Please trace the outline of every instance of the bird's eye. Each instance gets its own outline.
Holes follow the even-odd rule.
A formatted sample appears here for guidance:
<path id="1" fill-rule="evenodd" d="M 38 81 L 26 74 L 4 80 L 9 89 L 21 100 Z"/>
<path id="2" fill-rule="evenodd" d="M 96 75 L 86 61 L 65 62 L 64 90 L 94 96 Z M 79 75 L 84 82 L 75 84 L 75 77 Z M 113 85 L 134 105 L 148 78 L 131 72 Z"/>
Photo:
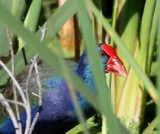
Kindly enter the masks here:
<path id="1" fill-rule="evenodd" d="M 105 56 L 105 52 L 103 51 L 101 51 L 100 54 L 101 56 Z"/>

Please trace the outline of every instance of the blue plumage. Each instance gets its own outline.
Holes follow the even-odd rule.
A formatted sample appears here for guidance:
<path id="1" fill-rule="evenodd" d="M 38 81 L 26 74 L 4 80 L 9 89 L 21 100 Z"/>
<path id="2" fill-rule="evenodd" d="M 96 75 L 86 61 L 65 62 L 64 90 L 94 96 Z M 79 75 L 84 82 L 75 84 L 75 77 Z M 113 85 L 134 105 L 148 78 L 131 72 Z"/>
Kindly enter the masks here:
<path id="1" fill-rule="evenodd" d="M 74 108 L 72 102 L 68 89 L 66 82 L 63 78 L 59 77 L 54 77 L 52 78 L 48 78 L 45 83 L 46 87 L 50 89 L 55 89 L 53 90 L 48 90 L 43 96 L 43 102 L 41 111 L 33 133 L 36 134 L 51 134 L 55 133 L 56 134 L 65 133 L 65 132 L 73 127 L 78 124 L 78 122 Z M 77 67 L 74 70 L 77 75 L 93 90 L 95 91 L 96 90 L 96 86 L 94 82 L 90 65 L 87 56 L 86 52 L 84 52 L 81 57 Z M 83 96 L 77 93 L 78 95 L 78 100 L 81 106 L 83 112 L 86 118 L 88 118 L 95 114 L 95 110 L 92 107 Z M 14 134 L 14 128 L 11 120 L 7 119 L 0 127 L 0 132 L 6 134 Z M 109 60 L 109 56 L 105 53 L 103 53 L 102 57 L 101 55 L 102 67 L 105 71 L 107 67 L 107 61 Z M 21 112 L 21 118 L 23 129 L 25 129 L 26 112 Z M 32 110 L 32 120 L 38 110 L 38 106 L 34 106 Z M 99 53 L 103 52 L 99 44 L 98 50 L 101 52 Z"/>

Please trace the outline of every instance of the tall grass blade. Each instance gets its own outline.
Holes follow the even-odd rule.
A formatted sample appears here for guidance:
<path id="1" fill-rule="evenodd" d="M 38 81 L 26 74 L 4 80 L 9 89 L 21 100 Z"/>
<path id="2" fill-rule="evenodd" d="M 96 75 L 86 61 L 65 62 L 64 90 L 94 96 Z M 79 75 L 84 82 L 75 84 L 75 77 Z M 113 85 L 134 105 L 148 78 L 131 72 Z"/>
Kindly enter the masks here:
<path id="1" fill-rule="evenodd" d="M 158 93 L 159 98 L 160 96 L 160 15 L 158 9 L 158 7 L 156 11 L 158 15 L 158 27 L 157 40 L 156 45 L 157 43 L 158 51 L 158 70 L 157 81 L 156 85 L 157 83 Z M 160 133 L 160 102 L 157 106 L 157 110 L 158 122 L 158 127 L 157 130 L 158 128 L 158 133 Z M 157 0 L 157 3 L 156 3 L 159 8 L 160 6 L 160 0 Z"/>
<path id="2" fill-rule="evenodd" d="M 24 26 L 30 30 L 34 32 L 36 29 L 37 25 L 41 10 L 41 8 L 43 0 L 33 0 L 31 4 L 26 17 L 24 22 Z M 25 44 L 25 43 L 21 38 L 17 39 L 19 40 L 19 52 Z"/>
<path id="3" fill-rule="evenodd" d="M 8 42 L 6 35 L 6 29 L 5 25 L 1 24 L 0 25 L 0 56 L 2 56 L 7 57 L 9 52 L 9 50 L 8 47 L 9 49 Z M 11 12 L 12 2 L 13 1 L 7 0 L 0 0 L 0 4 L 4 6 L 7 10 Z"/>
<path id="4" fill-rule="evenodd" d="M 103 74 L 102 76 L 102 71 L 100 67 L 96 65 L 100 65 L 100 62 L 97 49 L 95 43 L 96 45 L 95 38 L 92 36 L 94 35 L 92 29 L 91 30 L 91 25 L 88 14 L 87 13 L 87 9 L 86 11 L 85 6 L 83 2 L 84 1 L 77 1 L 78 7 L 76 8 L 80 9 L 78 11 L 78 16 L 80 21 L 82 33 L 83 33 L 83 36 L 86 43 L 87 50 L 89 57 L 90 63 L 92 67 L 93 73 L 95 79 L 96 85 L 99 95 L 99 99 L 101 108 L 103 112 L 103 113 L 107 119 L 108 120 L 107 124 L 109 128 L 111 134 L 120 133 L 121 133 L 120 130 L 119 126 L 115 117 L 113 114 L 113 111 L 111 105 L 110 93 L 106 85 L 106 84 Z M 93 72 L 96 70 L 96 73 Z"/>

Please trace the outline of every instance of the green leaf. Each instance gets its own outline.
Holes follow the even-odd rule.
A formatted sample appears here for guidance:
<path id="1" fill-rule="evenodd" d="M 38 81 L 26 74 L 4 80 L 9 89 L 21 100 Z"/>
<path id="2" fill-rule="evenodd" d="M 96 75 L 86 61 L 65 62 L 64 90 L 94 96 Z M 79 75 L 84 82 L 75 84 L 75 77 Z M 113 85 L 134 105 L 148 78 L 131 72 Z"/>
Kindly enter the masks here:
<path id="1" fill-rule="evenodd" d="M 26 7 L 26 5 L 25 0 L 12 0 L 12 14 L 18 18 L 21 18 L 23 14 Z"/>
<path id="2" fill-rule="evenodd" d="M 43 0 L 33 0 L 31 4 L 28 12 L 24 22 L 24 26 L 30 30 L 31 30 L 35 31 L 37 26 L 38 20 L 40 15 L 41 9 L 42 4 Z M 25 44 L 25 43 L 20 37 L 19 40 L 19 50 L 23 49 L 22 48 Z"/>
<path id="3" fill-rule="evenodd" d="M 7 37 L 6 30 L 6 26 L 2 24 L 0 24 L 0 56 L 9 56 L 9 49 Z M 12 2 L 11 0 L 0 0 L 0 4 L 4 6 L 9 12 L 11 12 Z"/>
<path id="4" fill-rule="evenodd" d="M 96 84 L 97 90 L 99 94 L 98 93 L 98 97 L 101 107 L 101 109 L 106 118 L 110 121 L 106 123 L 109 127 L 110 132 L 114 134 L 118 133 L 121 134 L 120 129 L 117 123 L 117 121 L 114 115 L 113 114 L 112 108 L 111 106 L 110 93 L 107 87 L 104 76 L 100 67 L 96 65 L 100 65 L 100 60 L 97 49 L 96 45 L 96 41 L 94 37 L 92 36 L 94 35 L 92 30 L 91 25 L 87 11 L 85 8 L 83 1 L 77 1 L 78 7 L 78 17 L 80 21 L 81 28 L 83 35 L 84 39 L 86 43 L 87 50 L 90 62 L 90 63 L 92 67 L 93 72 L 97 72 L 95 73 L 93 73 Z"/>

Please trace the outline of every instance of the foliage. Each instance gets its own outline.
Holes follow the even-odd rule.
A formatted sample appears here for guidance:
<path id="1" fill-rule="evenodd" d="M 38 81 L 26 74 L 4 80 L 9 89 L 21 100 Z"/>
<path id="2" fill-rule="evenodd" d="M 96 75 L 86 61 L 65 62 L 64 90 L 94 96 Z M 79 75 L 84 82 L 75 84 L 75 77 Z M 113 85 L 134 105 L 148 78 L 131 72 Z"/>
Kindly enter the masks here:
<path id="1" fill-rule="evenodd" d="M 160 6 L 159 0 L 136 1 L 128 0 L 114 0 L 112 17 L 106 19 L 102 14 L 103 9 L 100 5 L 105 1 L 94 1 L 94 3 L 90 0 L 69 0 L 61 7 L 57 7 L 57 1 L 45 0 L 47 1 L 40 1 L 34 0 L 30 3 L 25 3 L 25 0 L 14 1 L 8 1 L 0 0 L 0 57 L 10 57 L 7 39 L 5 30 L 8 28 L 12 30 L 13 41 L 18 40 L 18 49 L 16 49 L 17 44 L 14 42 L 15 56 L 15 74 L 18 75 L 25 67 L 27 62 L 29 61 L 38 53 L 40 57 L 58 73 L 64 76 L 70 84 L 87 98 L 89 102 L 93 105 L 95 109 L 105 117 L 107 121 L 104 120 L 103 124 L 102 133 L 106 133 L 105 128 L 109 128 L 109 133 L 114 134 L 142 133 L 143 129 L 145 134 L 154 132 L 152 131 L 157 128 L 157 116 L 159 119 L 159 90 L 156 88 L 154 80 L 159 73 L 160 75 L 159 69 L 157 72 L 157 66 L 153 70 L 152 65 L 158 65 L 160 60 L 156 58 L 157 53 L 156 49 L 159 44 L 159 31 L 160 19 L 158 10 Z M 58 48 L 60 40 L 57 35 L 64 24 L 69 19 L 76 14 L 76 16 L 83 39 L 93 70 L 96 70 L 94 76 L 97 88 L 99 94 L 95 94 L 89 90 L 89 89 L 69 68 L 62 59 L 63 54 L 57 54 L 55 48 L 62 52 L 62 48 Z M 125 64 L 128 71 L 128 76 L 126 79 L 115 76 L 111 76 L 110 80 L 111 80 L 110 84 L 111 90 L 109 90 L 102 72 L 99 66 L 95 66 L 100 63 L 98 54 L 96 50 L 96 39 L 100 38 L 93 35 L 98 35 L 98 25 L 106 31 L 110 38 L 110 43 L 115 45 L 118 52 L 121 56 Z M 150 120 L 146 120 L 147 101 L 151 100 L 153 100 L 152 105 L 157 106 L 158 110 L 157 114 Z M 4 85 L 6 85 L 8 81 L 8 76 L 2 68 L 0 71 L 0 80 L 1 92 L 5 93 Z M 46 22 L 47 28 L 47 32 L 44 40 L 40 42 L 41 30 L 37 30 L 37 27 L 44 22 Z M 44 7 L 41 13 L 42 5 L 48 5 L 44 2 L 47 2 L 51 5 L 56 7 L 56 10 L 52 9 L 49 17 L 45 18 Z M 81 122 L 83 117 L 80 109 L 75 99 L 74 103 Z M 11 70 L 11 61 L 7 59 L 7 67 Z M 108 20 L 112 20 L 112 27 Z M 83 125 L 87 134 L 86 125 Z M 22 17 L 25 16 L 25 20 L 23 21 Z M 146 124 L 151 123 L 151 125 L 147 126 Z M 75 130 L 70 130 L 72 131 L 67 133 L 71 133 Z M 34 31 L 30 32 L 32 28 Z M 25 58 L 24 55 L 24 49 L 25 51 Z M 117 120 L 120 119 L 121 123 Z"/>

